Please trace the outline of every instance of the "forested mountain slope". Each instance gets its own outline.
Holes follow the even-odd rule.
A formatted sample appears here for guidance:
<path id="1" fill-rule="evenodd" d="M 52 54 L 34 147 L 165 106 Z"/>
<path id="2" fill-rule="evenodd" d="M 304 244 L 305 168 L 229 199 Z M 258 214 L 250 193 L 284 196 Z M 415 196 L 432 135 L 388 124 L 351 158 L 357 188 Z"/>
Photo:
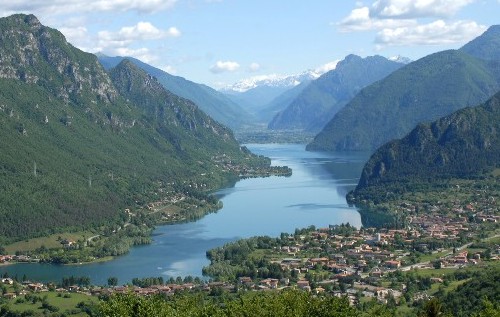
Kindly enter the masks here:
<path id="1" fill-rule="evenodd" d="M 338 63 L 335 69 L 328 72 L 312 82 L 282 111 L 277 114 L 269 124 L 269 128 L 277 130 L 282 129 L 301 129 L 312 132 L 319 132 L 329 120 L 359 92 L 364 87 L 374 82 L 383 78 L 404 65 L 387 59 L 381 56 L 371 56 L 364 58 L 354 55 L 349 55 L 342 61 Z"/>
<path id="2" fill-rule="evenodd" d="M 112 224 L 125 218 L 124 209 L 137 207 L 161 198 L 162 188 L 168 184 L 173 184 L 173 190 L 183 190 L 182 183 L 204 184 L 204 189 L 215 189 L 228 179 L 238 177 L 237 173 L 221 166 L 221 158 L 234 164 L 243 166 L 269 164 L 267 160 L 255 157 L 239 147 L 230 130 L 205 115 L 192 102 L 165 91 L 154 78 L 133 68 L 126 62 L 115 69 L 110 77 L 93 54 L 86 53 L 67 43 L 63 35 L 56 30 L 41 25 L 35 16 L 18 14 L 0 20 L 0 148 L 0 243 L 65 230 L 86 228 Z M 192 188 L 188 194 L 204 194 Z"/>
<path id="3" fill-rule="evenodd" d="M 500 93 L 498 93 L 482 105 L 463 109 L 429 124 L 420 124 L 406 136 L 402 139 L 389 142 L 377 150 L 371 157 L 363 169 L 359 183 L 353 194 L 369 199 L 370 193 L 385 193 L 389 191 L 395 192 L 408 190 L 405 186 L 413 184 L 426 183 L 431 183 L 438 180 L 457 178 L 470 178 L 486 176 L 500 166 Z"/>
<path id="4" fill-rule="evenodd" d="M 175 76 L 168 73 L 143 62 L 137 59 L 129 57 L 111 57 L 101 54 L 97 54 L 99 60 L 104 67 L 108 70 L 116 66 L 125 59 L 129 60 L 137 66 L 153 76 L 157 78 L 158 82 L 162 84 L 164 88 L 181 97 L 191 100 L 202 110 L 214 119 L 227 126 L 233 129 L 238 129 L 253 122 L 253 117 L 239 105 L 223 94 L 205 85 L 195 83 L 179 76 Z"/>
<path id="5" fill-rule="evenodd" d="M 444 51 L 433 54 L 411 63 L 389 75 L 384 79 L 369 86 L 362 90 L 340 111 L 334 117 L 306 148 L 310 150 L 373 150 L 392 139 L 401 138 L 419 123 L 432 121 L 467 106 L 471 106 L 484 102 L 500 89 L 500 73 L 499 60 L 484 60 L 470 54 L 470 49 Z M 497 28 L 493 27 L 473 42 L 476 51 L 482 51 L 479 46 L 493 48 L 500 53 L 500 46 L 491 43 L 498 40 L 498 32 L 492 32 Z M 488 56 L 495 56 L 491 50 Z M 464 48 L 471 47 L 467 44 Z"/>

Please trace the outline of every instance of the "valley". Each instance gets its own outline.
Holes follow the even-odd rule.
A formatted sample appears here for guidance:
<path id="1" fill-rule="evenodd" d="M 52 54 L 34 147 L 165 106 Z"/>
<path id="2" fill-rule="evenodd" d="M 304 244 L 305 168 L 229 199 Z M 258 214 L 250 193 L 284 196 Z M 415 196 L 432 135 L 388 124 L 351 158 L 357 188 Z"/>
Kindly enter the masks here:
<path id="1" fill-rule="evenodd" d="M 489 21 L 481 25 L 473 21 L 451 21 L 462 7 L 478 7 L 474 1 L 453 4 L 435 0 L 414 4 L 390 0 L 356 4 L 351 14 L 328 24 L 338 40 L 349 41 L 349 47 L 338 46 L 328 60 L 317 59 L 330 45 L 330 40 L 311 41 L 321 27 L 306 17 L 295 16 L 270 42 L 243 48 L 241 37 L 251 43 L 257 34 L 264 39 L 275 29 L 259 29 L 269 10 L 258 11 L 259 20 L 245 20 L 256 5 L 246 5 L 245 15 L 205 15 L 205 10 L 242 9 L 243 4 L 218 1 L 153 3 L 91 2 L 63 25 L 45 13 L 50 8 L 56 18 L 81 1 L 56 8 L 52 2 L 29 5 L 0 4 L 0 301 L 0 316 L 100 317 L 149 316 L 272 316 L 498 317 L 500 298 L 500 79 L 500 27 Z M 168 16 L 169 28 L 138 20 L 134 27 L 110 18 L 97 22 L 102 11 L 122 17 L 153 19 L 159 11 Z M 344 35 L 372 30 L 373 48 L 367 51 Z M 178 74 L 188 74 L 205 79 L 200 84 Z M 423 25 L 423 18 L 438 17 L 445 19 Z M 209 36 L 205 31 L 216 25 L 223 27 Z M 289 14 L 273 15 L 276 20 L 289 19 Z M 312 8 L 327 5 L 322 1 L 308 4 Z M 96 20 L 90 19 L 88 10 L 96 11 Z M 238 61 L 230 57 L 248 53 Z M 289 43 L 301 43 L 290 50 Z M 400 55 L 399 48 L 412 58 Z M 377 54 L 391 52 L 388 58 Z"/>

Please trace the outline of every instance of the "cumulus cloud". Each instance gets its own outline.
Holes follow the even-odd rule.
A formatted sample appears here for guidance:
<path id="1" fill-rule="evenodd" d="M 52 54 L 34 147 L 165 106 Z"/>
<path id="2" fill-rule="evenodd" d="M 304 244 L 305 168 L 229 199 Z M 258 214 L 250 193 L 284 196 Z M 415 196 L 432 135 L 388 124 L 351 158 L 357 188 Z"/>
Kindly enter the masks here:
<path id="1" fill-rule="evenodd" d="M 413 27 L 406 27 L 391 29 L 384 29 L 378 33 L 375 41 L 380 49 L 385 46 L 402 45 L 437 45 L 461 43 L 471 40 L 481 34 L 486 30 L 486 26 L 480 25 L 473 21 L 457 21 L 449 24 L 442 20 L 438 20 L 430 23 Z"/>
<path id="2" fill-rule="evenodd" d="M 343 32 L 364 31 L 373 30 L 378 31 L 375 40 L 377 49 L 381 49 L 387 46 L 402 45 L 445 45 L 463 43 L 481 34 L 487 28 L 473 21 L 454 21 L 450 19 L 461 9 L 478 0 L 374 0 L 371 6 L 363 6 L 353 9 L 349 15 L 337 24 L 339 31 Z"/>
<path id="3" fill-rule="evenodd" d="M 135 57 L 147 63 L 155 62 L 158 59 L 156 55 L 151 52 L 148 48 L 142 47 L 140 43 L 144 41 L 159 40 L 170 37 L 178 37 L 181 33 L 177 28 L 173 27 L 163 30 L 157 28 L 149 22 L 140 22 L 133 26 L 126 26 L 115 32 L 109 31 L 101 31 L 97 33 L 97 44 L 92 51 L 101 51 L 109 55 L 130 56 Z"/>
<path id="4" fill-rule="evenodd" d="M 373 4 L 370 10 L 370 16 L 378 18 L 406 19 L 428 17 L 446 17 L 455 15 L 460 9 L 477 0 L 376 0 Z"/>
<path id="5" fill-rule="evenodd" d="M 157 40 L 162 39 L 168 37 L 176 37 L 180 36 L 180 32 L 176 27 L 172 27 L 167 30 L 161 30 L 157 28 L 149 22 L 138 22 L 135 26 L 131 26 L 123 27 L 117 32 L 103 31 L 98 32 L 98 38 L 101 43 L 106 43 L 106 45 L 121 46 L 129 45 L 131 43 L 135 41 L 144 40 Z"/>
<path id="6" fill-rule="evenodd" d="M 261 69 L 261 68 L 260 64 L 254 62 L 249 65 L 248 70 L 250 72 L 255 72 Z"/>
<path id="7" fill-rule="evenodd" d="M 50 1 L 42 0 L 10 0 L 0 4 L 0 9 L 6 16 L 16 12 L 22 12 L 26 13 L 33 12 L 40 12 L 43 14 L 58 14 L 98 12 L 117 12 L 136 11 L 142 13 L 151 13 L 156 12 L 170 8 L 174 6 L 177 0 L 132 0 L 128 1 L 122 0 L 89 0 L 85 1 L 77 0 L 54 0 Z"/>
<path id="8" fill-rule="evenodd" d="M 233 72 L 239 69 L 240 65 L 236 62 L 232 61 L 217 61 L 216 64 L 211 67 L 210 66 L 210 71 L 215 74 L 219 73 L 228 72 Z"/>
<path id="9" fill-rule="evenodd" d="M 88 31 L 86 27 L 80 26 L 78 27 L 72 27 L 74 28 L 68 27 L 64 27 L 59 29 L 60 32 L 63 33 L 66 38 L 69 42 L 79 42 L 88 38 Z"/>
<path id="10" fill-rule="evenodd" d="M 375 29 L 392 28 L 412 26 L 417 25 L 417 21 L 409 19 L 380 19 L 372 18 L 370 12 L 370 7 L 361 7 L 353 10 L 348 17 L 344 18 L 338 25 L 340 31 L 344 32 L 357 31 L 363 31 Z"/>
<path id="11" fill-rule="evenodd" d="M 337 60 L 330 62 L 320 66 L 315 69 L 314 71 L 320 75 L 325 73 L 336 68 L 337 65 L 340 60 Z"/>
<path id="12" fill-rule="evenodd" d="M 154 62 L 158 59 L 154 54 L 153 55 L 149 49 L 144 47 L 135 49 L 126 47 L 120 47 L 116 48 L 108 49 L 107 50 L 106 52 L 110 55 L 122 56 L 133 57 L 138 59 L 146 63 L 152 63 Z"/>

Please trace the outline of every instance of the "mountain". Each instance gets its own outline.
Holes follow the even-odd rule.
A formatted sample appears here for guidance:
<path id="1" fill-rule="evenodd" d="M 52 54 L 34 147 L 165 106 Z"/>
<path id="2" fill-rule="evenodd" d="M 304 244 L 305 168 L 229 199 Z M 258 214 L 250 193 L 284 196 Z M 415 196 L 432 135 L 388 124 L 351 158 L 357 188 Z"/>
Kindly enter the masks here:
<path id="1" fill-rule="evenodd" d="M 368 85 L 387 76 L 394 71 L 403 66 L 403 63 L 394 62 L 380 56 L 372 56 L 364 58 L 354 55 L 349 55 L 342 61 L 338 63 L 335 69 L 328 72 L 312 82 L 290 103 L 286 109 L 277 114 L 269 124 L 269 129 L 277 130 L 284 129 L 299 129 L 314 132 L 319 132 L 330 119 L 344 106 L 354 97 L 359 90 Z"/>
<path id="2" fill-rule="evenodd" d="M 226 87 L 221 90 L 226 96 L 241 106 L 246 110 L 251 113 L 258 116 L 261 111 L 267 108 L 271 102 L 282 94 L 302 84 L 306 84 L 317 78 L 321 75 L 319 72 L 310 70 L 296 75 L 285 76 L 277 75 L 272 75 L 258 76 L 242 80 L 232 85 Z"/>
<path id="3" fill-rule="evenodd" d="M 296 99 L 300 94 L 312 81 L 304 81 L 298 85 L 291 88 L 279 95 L 269 102 L 260 110 L 256 114 L 257 118 L 258 118 L 267 125 L 276 115 L 282 111 Z"/>
<path id="4" fill-rule="evenodd" d="M 461 48 L 461 51 L 465 52 L 471 55 L 484 60 L 500 60 L 500 25 L 493 25 L 485 32 L 480 36 L 473 40 L 468 43 Z"/>
<path id="5" fill-rule="evenodd" d="M 384 79 L 369 86 L 362 90 L 341 110 L 334 117 L 306 148 L 310 150 L 373 150 L 392 139 L 401 138 L 419 123 L 432 121 L 464 107 L 481 103 L 485 101 L 500 89 L 500 61 L 483 60 L 467 53 L 467 49 L 462 50 L 450 50 L 432 54 L 409 64 L 388 76 Z M 482 43 L 484 48 L 487 44 L 490 32 L 489 31 L 470 43 Z M 467 45 L 463 48 L 471 47 Z"/>
<path id="6" fill-rule="evenodd" d="M 19 14 L 0 19 L 0 140 L 0 202 L 0 244 L 14 240 L 68 230 L 80 230 L 123 223 L 126 216 L 124 209 L 138 210 L 147 203 L 164 199 L 173 192 L 206 200 L 205 191 L 214 189 L 238 177 L 239 171 L 230 168 L 236 166 L 242 167 L 267 166 L 269 161 L 255 156 L 239 146 L 230 130 L 207 116 L 192 103 L 165 90 L 155 78 L 125 61 L 107 73 L 94 55 L 82 51 L 70 45 L 59 31 L 43 26 L 35 16 Z M 202 186 L 203 191 L 195 189 Z"/>
<path id="7" fill-rule="evenodd" d="M 410 58 L 399 55 L 398 55 L 387 58 L 389 59 L 389 60 L 403 64 L 408 64 L 412 62 L 412 60 Z"/>
<path id="8" fill-rule="evenodd" d="M 202 110 L 216 120 L 225 125 L 233 129 L 237 129 L 253 121 L 252 116 L 245 110 L 222 93 L 215 90 L 205 85 L 195 83 L 178 76 L 174 76 L 132 57 L 111 57 L 101 54 L 97 54 L 99 60 L 105 69 L 109 69 L 119 64 L 122 60 L 127 59 L 148 73 L 157 78 L 160 83 L 168 90 L 177 95 L 193 101 Z"/>
<path id="9" fill-rule="evenodd" d="M 224 87 L 221 91 L 228 94 L 243 93 L 251 90 L 256 88 L 263 87 L 287 89 L 291 88 L 298 85 L 303 82 L 310 81 L 317 78 L 322 75 L 321 71 L 309 70 L 303 72 L 299 74 L 291 75 L 269 75 L 257 76 L 245 79 L 228 86 Z"/>
<path id="10" fill-rule="evenodd" d="M 412 182 L 426 182 L 430 179 L 467 178 L 482 175 L 500 167 L 500 93 L 497 94 L 480 106 L 465 108 L 431 123 L 421 123 L 402 139 L 391 141 L 379 148 L 371 157 L 363 169 L 359 183 L 355 191 L 355 195 L 362 195 L 367 192 L 374 192 L 384 193 L 388 190 L 381 190 L 380 186 L 398 186 Z"/>

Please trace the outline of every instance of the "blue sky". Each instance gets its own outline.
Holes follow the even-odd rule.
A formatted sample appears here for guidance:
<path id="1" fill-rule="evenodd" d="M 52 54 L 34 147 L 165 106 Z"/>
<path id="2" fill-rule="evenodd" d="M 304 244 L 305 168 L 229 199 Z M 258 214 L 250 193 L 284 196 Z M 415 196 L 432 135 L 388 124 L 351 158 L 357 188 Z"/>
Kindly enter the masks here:
<path id="1" fill-rule="evenodd" d="M 378 0 L 358 1 L 336 0 L 104 0 L 10 0 L 0 3 L 0 16 L 7 16 L 14 13 L 33 13 L 46 25 L 61 30 L 70 43 L 88 52 L 102 52 L 108 55 L 133 56 L 173 74 L 217 88 L 251 77 L 275 74 L 285 75 L 294 74 L 310 69 L 329 69 L 337 61 L 352 53 L 363 56 L 378 54 L 387 57 L 400 55 L 415 59 L 440 50 L 458 48 L 483 32 L 492 24 L 499 24 L 500 0 Z"/>

